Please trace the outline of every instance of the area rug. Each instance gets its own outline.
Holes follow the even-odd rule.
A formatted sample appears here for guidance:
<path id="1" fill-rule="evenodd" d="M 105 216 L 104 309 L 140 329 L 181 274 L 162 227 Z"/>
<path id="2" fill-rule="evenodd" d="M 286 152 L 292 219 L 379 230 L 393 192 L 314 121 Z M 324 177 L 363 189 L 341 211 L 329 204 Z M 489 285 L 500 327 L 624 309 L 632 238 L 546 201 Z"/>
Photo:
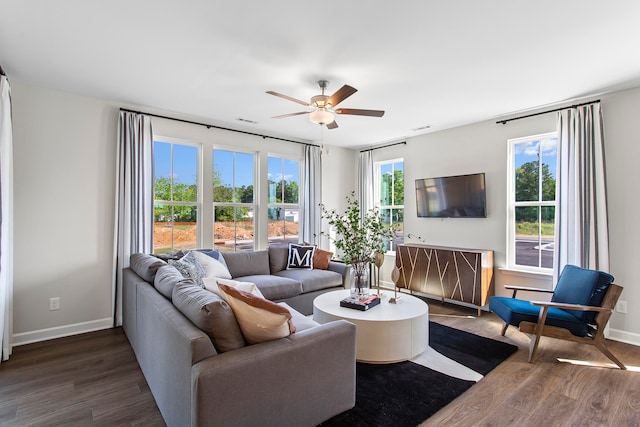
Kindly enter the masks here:
<path id="1" fill-rule="evenodd" d="M 407 361 L 391 364 L 376 364 L 356 363 L 356 403 L 355 407 L 324 422 L 321 426 L 342 427 L 391 427 L 416 426 L 427 419 L 475 384 L 475 382 L 457 379 L 412 362 Z M 433 322 L 429 322 L 429 338 L 430 346 L 442 354 L 484 375 L 488 373 L 517 350 L 516 346 L 468 333 Z"/>

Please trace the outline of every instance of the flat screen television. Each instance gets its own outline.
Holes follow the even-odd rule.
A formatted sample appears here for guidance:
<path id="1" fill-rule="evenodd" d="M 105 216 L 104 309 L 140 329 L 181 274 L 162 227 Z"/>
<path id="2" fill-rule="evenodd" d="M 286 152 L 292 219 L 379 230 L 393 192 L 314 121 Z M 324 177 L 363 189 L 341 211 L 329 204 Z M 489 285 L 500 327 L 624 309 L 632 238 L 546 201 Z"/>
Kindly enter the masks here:
<path id="1" fill-rule="evenodd" d="M 485 177 L 484 173 L 432 178 L 417 179 L 415 183 L 416 189 L 417 217 L 428 217 L 451 218 L 455 217 L 466 218 L 486 218 L 486 200 Z"/>

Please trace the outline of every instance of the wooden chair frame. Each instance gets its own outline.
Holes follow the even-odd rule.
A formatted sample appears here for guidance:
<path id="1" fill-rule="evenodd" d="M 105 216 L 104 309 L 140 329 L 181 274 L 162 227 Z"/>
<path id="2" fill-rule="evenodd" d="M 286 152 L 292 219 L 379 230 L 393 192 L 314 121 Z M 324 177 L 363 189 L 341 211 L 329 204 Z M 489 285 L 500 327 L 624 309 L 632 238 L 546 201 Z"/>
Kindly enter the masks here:
<path id="1" fill-rule="evenodd" d="M 601 307 L 573 304 L 548 302 L 532 301 L 533 305 L 541 307 L 537 323 L 524 321 L 520 323 L 519 330 L 530 337 L 529 357 L 527 361 L 532 362 L 535 356 L 541 336 L 544 336 L 586 344 L 593 345 L 621 369 L 626 370 L 625 365 L 616 358 L 607 347 L 604 335 L 604 331 L 623 288 L 615 284 L 609 284 Z M 585 337 L 579 337 L 574 335 L 568 330 L 560 327 L 545 325 L 547 314 L 550 307 L 567 310 L 590 311 L 597 312 L 595 322 L 589 335 Z M 514 290 L 511 298 L 515 298 L 518 291 L 553 293 L 555 291 L 528 287 L 505 285 L 506 289 Z M 506 321 L 501 334 L 504 336 L 509 325 Z"/>

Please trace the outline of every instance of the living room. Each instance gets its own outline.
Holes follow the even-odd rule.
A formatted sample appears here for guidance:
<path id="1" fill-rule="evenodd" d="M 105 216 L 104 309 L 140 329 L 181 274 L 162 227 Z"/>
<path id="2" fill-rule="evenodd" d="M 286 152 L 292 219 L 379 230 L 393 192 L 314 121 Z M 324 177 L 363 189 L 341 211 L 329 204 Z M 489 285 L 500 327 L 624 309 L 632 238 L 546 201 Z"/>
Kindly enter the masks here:
<path id="1" fill-rule="evenodd" d="M 13 344 L 19 345 L 113 327 L 114 243 L 118 115 L 121 107 L 217 125 L 217 117 L 188 114 L 181 104 L 162 109 L 151 100 L 140 101 L 122 94 L 83 95 L 83 87 L 91 81 L 79 81 L 77 87 L 51 87 L 41 84 L 37 74 L 63 75 L 67 70 L 45 66 L 31 58 L 24 59 L 7 49 L 6 41 L 18 38 L 5 23 L 11 16 L 0 17 L 2 66 L 11 82 L 13 117 L 15 198 L 14 217 Z M 322 200 L 325 205 L 340 210 L 345 208 L 345 198 L 357 185 L 357 166 L 359 150 L 396 142 L 407 143 L 373 151 L 375 161 L 403 158 L 406 186 L 404 231 L 418 236 L 434 245 L 494 250 L 494 287 L 496 295 L 506 295 L 505 284 L 533 286 L 550 289 L 554 285 L 550 276 L 517 275 L 505 269 L 507 253 L 507 140 L 556 131 L 556 114 L 550 113 L 498 125 L 495 121 L 582 102 L 600 100 L 604 118 L 609 225 L 610 271 L 624 288 L 621 300 L 627 301 L 628 313 L 615 312 L 610 320 L 608 338 L 640 346 L 640 290 L 635 284 L 634 247 L 640 228 L 633 214 L 640 209 L 640 201 L 633 197 L 632 174 L 640 154 L 638 146 L 640 99 L 638 67 L 628 72 L 627 81 L 611 82 L 604 73 L 601 84 L 589 93 L 564 93 L 559 97 L 520 107 L 506 99 L 500 113 L 440 129 L 435 125 L 425 133 L 400 135 L 349 147 L 331 133 L 380 119 L 363 117 L 344 120 L 339 129 L 320 131 L 306 120 L 305 124 L 315 130 L 314 144 L 324 137 L 322 164 Z M 485 172 L 487 192 L 487 218 L 466 220 L 417 218 L 412 183 L 418 178 Z M 155 135 L 196 142 L 212 148 L 215 144 L 302 158 L 303 145 L 163 119 L 153 119 Z M 384 108 L 391 117 L 393 109 L 380 98 L 354 98 L 348 106 Z M 303 99 L 307 91 L 315 93 L 314 78 L 279 90 Z M 349 83 L 360 89 L 358 96 L 374 90 L 367 81 L 355 80 L 345 71 L 331 88 Z M 266 114 L 273 115 L 289 112 L 287 103 L 264 95 L 265 88 L 256 96 L 277 109 L 267 108 Z M 455 103 L 464 101 L 465 86 L 453 87 L 451 98 L 435 102 L 443 109 L 455 109 Z M 606 10 L 606 14 L 637 15 L 637 6 L 631 2 L 620 2 Z M 89 65 L 94 55 L 107 55 L 83 45 L 79 51 Z M 49 311 L 50 298 L 60 298 L 60 310 Z M 532 79 L 523 77 L 519 85 L 534 85 Z M 216 79 L 214 70 L 197 77 Z M 618 56 L 634 56 L 631 50 L 621 50 Z M 154 58 L 149 68 L 165 66 Z M 158 92 L 166 84 L 177 84 L 158 80 Z M 627 7 L 630 12 L 623 13 L 616 7 Z M 166 67 L 180 67 L 168 60 Z M 63 28 L 53 27 L 52 32 L 63 32 Z M 287 89 L 300 88 L 299 95 Z M 485 88 L 487 98 L 493 88 Z M 288 122 L 278 124 L 285 130 Z M 391 256 L 384 263 L 391 266 Z M 23 20 L 29 14 L 23 9 Z"/>

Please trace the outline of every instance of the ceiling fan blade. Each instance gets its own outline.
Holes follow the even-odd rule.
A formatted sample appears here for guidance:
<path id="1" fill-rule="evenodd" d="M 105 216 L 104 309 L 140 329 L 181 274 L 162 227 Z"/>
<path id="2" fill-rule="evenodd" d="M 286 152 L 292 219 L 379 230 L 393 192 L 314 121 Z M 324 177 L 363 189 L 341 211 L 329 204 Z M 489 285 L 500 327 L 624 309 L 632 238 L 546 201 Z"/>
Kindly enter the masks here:
<path id="1" fill-rule="evenodd" d="M 272 117 L 272 118 L 277 119 L 289 117 L 301 115 L 307 114 L 311 113 L 309 111 L 305 111 L 303 112 L 299 112 L 286 114 Z"/>
<path id="2" fill-rule="evenodd" d="M 358 90 L 348 85 L 344 85 L 338 90 L 328 99 L 327 104 L 330 104 L 334 108 L 341 102 L 356 92 Z"/>
<path id="3" fill-rule="evenodd" d="M 305 106 L 309 106 L 309 103 L 306 102 L 280 93 L 272 91 L 268 91 L 265 93 L 269 94 L 285 99 L 292 101 Z"/>
<path id="4" fill-rule="evenodd" d="M 338 114 L 357 115 L 377 117 L 381 117 L 386 113 L 382 110 L 355 109 L 346 108 L 342 108 L 334 110 Z"/>
<path id="5" fill-rule="evenodd" d="M 338 128 L 338 126 L 336 122 L 335 123 L 335 119 L 333 122 L 326 124 L 326 127 L 329 129 L 333 129 Z"/>

